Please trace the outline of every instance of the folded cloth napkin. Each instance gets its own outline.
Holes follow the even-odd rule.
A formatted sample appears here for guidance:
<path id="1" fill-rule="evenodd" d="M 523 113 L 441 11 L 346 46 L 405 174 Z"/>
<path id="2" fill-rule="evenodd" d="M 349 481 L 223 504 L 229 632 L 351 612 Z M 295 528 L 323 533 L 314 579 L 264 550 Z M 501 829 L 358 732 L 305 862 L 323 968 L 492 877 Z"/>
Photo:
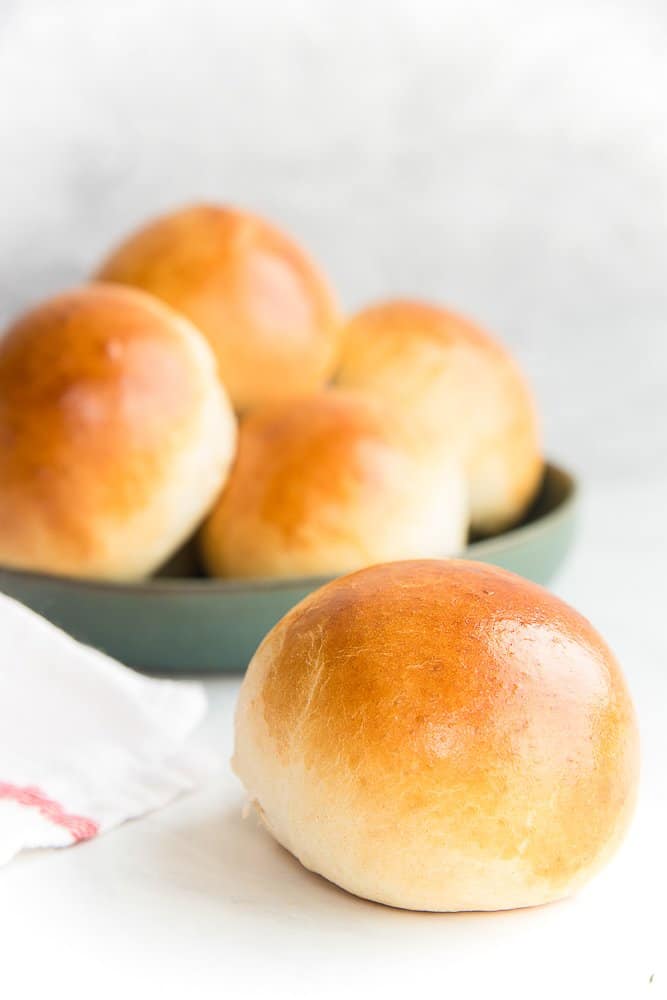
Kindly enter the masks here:
<path id="1" fill-rule="evenodd" d="M 184 742 L 206 712 L 206 697 L 200 684 L 146 678 L 78 642 L 20 604 L 0 594 L 0 865 L 25 848 L 66 846 L 84 840 L 164 804 L 201 781 L 214 763 L 209 754 L 186 747 Z"/>

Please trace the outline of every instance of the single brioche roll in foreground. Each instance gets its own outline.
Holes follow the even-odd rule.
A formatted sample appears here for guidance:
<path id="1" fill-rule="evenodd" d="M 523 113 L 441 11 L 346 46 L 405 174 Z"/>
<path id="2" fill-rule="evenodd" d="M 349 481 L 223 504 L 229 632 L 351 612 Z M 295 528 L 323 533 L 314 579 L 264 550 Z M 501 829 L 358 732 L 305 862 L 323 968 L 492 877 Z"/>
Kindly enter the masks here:
<path id="1" fill-rule="evenodd" d="M 235 769 L 269 830 L 302 864 L 357 895 L 402 908 L 438 911 L 493 910 L 541 904 L 573 893 L 611 857 L 631 818 L 638 777 L 638 737 L 632 704 L 616 659 L 588 621 L 542 588 L 508 572 L 475 562 L 415 561 L 374 566 L 329 584 L 302 601 L 275 626 L 257 650 L 242 686 L 236 716 Z"/>
<path id="2" fill-rule="evenodd" d="M 201 547 L 204 563 L 212 575 L 248 577 L 263 576 L 333 575 L 386 559 L 457 553 L 464 546 L 467 527 L 467 501 L 461 468 L 455 460 L 410 452 L 393 433 L 391 417 L 374 402 L 342 392 L 326 391 L 312 396 L 260 409 L 249 415 L 241 424 L 238 453 L 227 487 L 202 530 Z"/>
<path id="3" fill-rule="evenodd" d="M 121 579 L 139 578 L 159 566 L 197 526 L 224 483 L 235 448 L 235 418 L 216 374 L 215 360 L 206 341 L 189 322 L 158 301 L 141 292 L 110 285 L 93 285 L 55 297 L 20 318 L 0 341 L 0 564 L 75 576 Z"/>
<path id="4" fill-rule="evenodd" d="M 344 333 L 339 383 L 389 403 L 418 436 L 444 439 L 457 450 L 465 464 L 469 484 L 472 528 L 475 533 L 490 534 L 503 530 L 519 520 L 534 497 L 541 478 L 542 466 L 536 410 L 530 390 L 516 364 L 502 346 L 466 319 L 444 309 L 420 303 L 396 301 L 365 309 L 350 321 Z"/>
<path id="5" fill-rule="evenodd" d="M 321 273 L 307 255 L 284 234 L 253 214 L 213 205 L 197 205 L 162 216 L 128 238 L 108 259 L 97 276 L 103 280 L 137 286 L 156 295 L 190 318 L 208 339 L 216 355 L 222 379 L 237 409 L 245 409 L 265 402 L 292 397 L 319 388 L 329 376 L 336 361 L 338 318 L 333 296 Z"/>

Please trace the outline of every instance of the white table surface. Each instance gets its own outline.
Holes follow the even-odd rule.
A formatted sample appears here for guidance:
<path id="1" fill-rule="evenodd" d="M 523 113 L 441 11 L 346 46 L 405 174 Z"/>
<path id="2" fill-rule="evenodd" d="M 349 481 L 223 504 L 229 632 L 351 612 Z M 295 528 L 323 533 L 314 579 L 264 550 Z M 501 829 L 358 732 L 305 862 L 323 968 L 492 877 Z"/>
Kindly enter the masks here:
<path id="1" fill-rule="evenodd" d="M 551 996 L 569 990 L 576 996 L 590 995 L 661 996 L 667 989 L 665 901 L 665 778 L 667 760 L 664 553 L 657 544 L 665 491 L 653 484 L 651 506 L 639 512 L 635 506 L 649 495 L 637 487 L 618 488 L 611 499 L 592 492 L 585 503 L 580 545 L 555 588 L 588 614 L 611 642 L 623 662 L 640 713 L 644 761 L 640 804 L 631 833 L 612 865 L 574 900 L 542 908 L 496 914 L 434 915 L 403 912 L 358 900 L 305 871 L 259 827 L 253 816 L 242 819 L 243 793 L 227 764 L 231 751 L 233 706 L 240 681 L 236 676 L 208 681 L 211 711 L 197 738 L 220 753 L 220 774 L 201 790 L 156 813 L 79 847 L 23 856 L 0 872 L 1 981 L 19 983 L 10 996 L 62 995 L 77 997 L 96 995 L 217 997 L 243 995 L 336 996 L 380 989 L 394 996 L 426 987 L 437 995 L 481 995 L 506 983 L 516 996 Z"/>

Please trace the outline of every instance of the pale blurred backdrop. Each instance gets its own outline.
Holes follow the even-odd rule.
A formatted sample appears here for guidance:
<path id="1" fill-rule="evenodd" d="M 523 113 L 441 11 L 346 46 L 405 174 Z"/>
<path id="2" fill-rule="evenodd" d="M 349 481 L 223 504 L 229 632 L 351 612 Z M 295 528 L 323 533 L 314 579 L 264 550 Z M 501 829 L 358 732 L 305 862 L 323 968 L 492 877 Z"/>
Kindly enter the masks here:
<path id="1" fill-rule="evenodd" d="M 255 209 L 294 232 L 326 267 L 347 308 L 385 295 L 415 295 L 450 303 L 478 318 L 512 347 L 530 375 L 540 398 L 548 450 L 593 478 L 665 479 L 667 459 L 667 60 L 667 7 L 663 0 L 564 0 L 558 4 L 536 0 L 370 0 L 243 0 L 0 0 L 0 321 L 31 301 L 83 278 L 117 237 L 149 215 L 191 199 L 220 199 Z"/>

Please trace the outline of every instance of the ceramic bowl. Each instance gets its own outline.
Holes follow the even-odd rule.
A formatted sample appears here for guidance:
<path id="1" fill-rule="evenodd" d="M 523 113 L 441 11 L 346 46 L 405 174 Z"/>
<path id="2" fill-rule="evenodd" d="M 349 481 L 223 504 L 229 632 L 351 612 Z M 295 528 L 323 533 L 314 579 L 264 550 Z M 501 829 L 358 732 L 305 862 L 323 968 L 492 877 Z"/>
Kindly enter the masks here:
<path id="1" fill-rule="evenodd" d="M 220 580 L 162 574 L 145 582 L 126 584 L 89 581 L 0 568 L 0 590 L 22 602 L 79 639 L 138 669 L 163 674 L 208 674 L 243 670 L 263 636 L 294 604 L 327 581 L 328 577 L 288 579 L 232 579 Z M 522 525 L 492 538 L 472 542 L 461 555 L 501 566 L 542 584 L 549 582 L 572 544 L 576 510 L 576 485 L 572 475 L 554 464 L 547 464 L 539 495 Z M 172 563 L 166 572 L 172 574 L 184 566 L 183 558 Z"/>

